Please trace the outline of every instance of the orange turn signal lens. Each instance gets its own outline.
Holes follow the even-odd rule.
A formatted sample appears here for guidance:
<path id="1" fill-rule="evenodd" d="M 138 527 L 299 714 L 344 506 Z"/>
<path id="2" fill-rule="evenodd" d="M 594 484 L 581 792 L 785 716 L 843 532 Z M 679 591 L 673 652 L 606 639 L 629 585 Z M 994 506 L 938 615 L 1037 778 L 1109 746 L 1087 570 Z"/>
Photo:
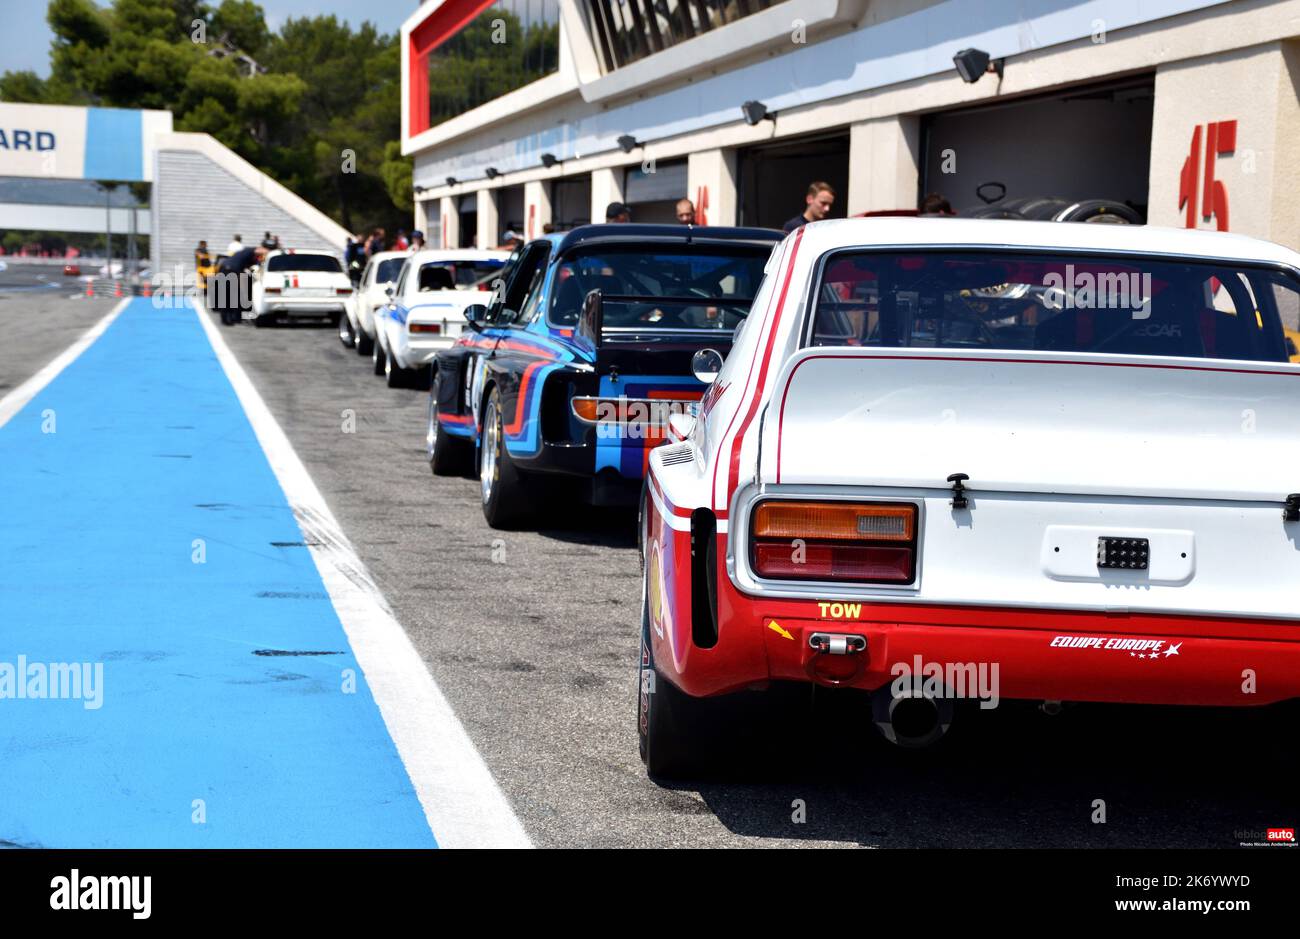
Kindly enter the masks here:
<path id="1" fill-rule="evenodd" d="M 571 403 L 572 411 L 578 419 L 588 423 L 597 423 L 601 400 L 593 397 L 575 397 Z"/>
<path id="2" fill-rule="evenodd" d="M 883 542 L 910 542 L 914 539 L 917 509 L 914 504 L 871 504 L 836 502 L 774 501 L 765 501 L 756 508 L 753 519 L 753 534 L 756 538 L 841 540 Z"/>

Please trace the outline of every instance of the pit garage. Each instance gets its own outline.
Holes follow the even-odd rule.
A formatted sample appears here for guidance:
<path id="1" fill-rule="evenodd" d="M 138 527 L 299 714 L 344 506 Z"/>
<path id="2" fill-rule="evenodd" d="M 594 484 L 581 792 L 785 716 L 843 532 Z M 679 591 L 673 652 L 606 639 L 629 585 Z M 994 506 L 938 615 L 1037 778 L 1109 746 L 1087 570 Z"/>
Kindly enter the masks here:
<path id="1" fill-rule="evenodd" d="M 687 164 L 685 160 L 667 162 L 648 163 L 626 169 L 624 188 L 624 202 L 631 207 L 633 221 L 641 223 L 676 224 L 675 207 L 677 201 L 688 196 Z"/>
<path id="2" fill-rule="evenodd" d="M 1071 221 L 1101 220 L 1146 221 L 1154 97 L 1154 76 L 1145 75 L 1120 83 L 1076 88 L 1055 94 L 927 115 L 922 119 L 923 167 L 921 193 L 936 192 L 946 197 L 958 214 L 1003 217 L 1052 218 L 1082 202 Z"/>
<path id="3" fill-rule="evenodd" d="M 560 178 L 554 181 L 551 192 L 553 224 L 556 230 L 563 231 L 591 222 L 591 178 L 585 174 L 579 177 Z"/>
<path id="4" fill-rule="evenodd" d="M 788 220 L 803 211 L 809 183 L 820 181 L 828 182 L 836 193 L 836 202 L 830 217 L 844 217 L 848 193 L 850 138 L 845 130 L 832 134 L 801 137 L 775 144 L 765 144 L 741 150 L 738 155 L 738 224 L 779 228 Z"/>

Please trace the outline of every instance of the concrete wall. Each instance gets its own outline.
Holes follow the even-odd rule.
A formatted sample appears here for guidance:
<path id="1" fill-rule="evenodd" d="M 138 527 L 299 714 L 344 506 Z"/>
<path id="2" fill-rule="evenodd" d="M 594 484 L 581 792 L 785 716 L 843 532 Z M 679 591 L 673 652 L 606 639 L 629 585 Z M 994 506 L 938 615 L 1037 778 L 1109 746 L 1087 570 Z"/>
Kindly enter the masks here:
<path id="1" fill-rule="evenodd" d="M 172 134 L 161 138 L 156 151 L 153 202 L 152 260 L 154 273 L 171 275 L 178 264 L 185 273 L 193 271 L 193 252 L 199 240 L 206 240 L 211 251 L 222 254 L 235 232 L 242 235 L 245 246 L 259 242 L 266 230 L 278 235 L 286 247 L 328 250 L 341 256 L 349 233 L 322 213 L 205 134 Z"/>
<path id="2" fill-rule="evenodd" d="M 1167 65 L 1157 70 L 1150 181 L 1150 222 L 1181 227 L 1187 224 L 1188 201 L 1182 197 L 1190 185 L 1195 201 L 1194 228 L 1224 228 L 1218 202 L 1227 201 L 1227 229 L 1300 248 L 1300 98 L 1300 49 L 1296 42 L 1275 42 Z M 1221 184 L 1224 200 L 1205 198 L 1207 167 L 1213 168 L 1213 182 Z M 1224 124 L 1235 123 L 1235 142 L 1230 149 L 1222 145 Z M 1207 160 L 1207 146 L 1211 124 L 1220 143 Z M 1198 159 L 1189 165 L 1194 135 L 1198 135 Z"/>

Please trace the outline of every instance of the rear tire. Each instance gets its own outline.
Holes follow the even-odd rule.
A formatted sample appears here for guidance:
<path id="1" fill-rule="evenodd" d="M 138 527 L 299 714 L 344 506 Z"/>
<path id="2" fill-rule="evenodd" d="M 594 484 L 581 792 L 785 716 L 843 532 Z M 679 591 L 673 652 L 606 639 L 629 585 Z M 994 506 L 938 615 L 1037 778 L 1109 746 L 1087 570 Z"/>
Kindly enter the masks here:
<path id="1" fill-rule="evenodd" d="M 501 529 L 516 527 L 531 515 L 523 476 L 514 466 L 505 444 L 504 425 L 500 407 L 500 397 L 497 387 L 492 387 L 484 411 L 480 457 L 481 502 L 485 519 L 491 527 Z"/>
<path id="2" fill-rule="evenodd" d="M 698 721 L 699 702 L 686 694 L 661 676 L 654 664 L 650 630 L 649 600 L 646 587 L 648 575 L 643 580 L 641 644 L 637 687 L 638 691 L 637 724 L 639 752 L 648 774 L 651 778 L 678 779 L 698 775 L 701 763 L 700 753 L 691 730 Z"/>
<path id="3" fill-rule="evenodd" d="M 388 355 L 385 359 L 383 372 L 387 387 L 394 389 L 412 387 L 410 371 L 399 367 L 394 361 L 392 356 Z"/>
<path id="4" fill-rule="evenodd" d="M 254 327 L 263 328 L 270 326 L 274 323 L 274 318 L 269 314 L 264 314 L 254 317 Z M 239 322 L 238 318 L 235 322 L 235 323 Z"/>
<path id="5" fill-rule="evenodd" d="M 435 374 L 430 391 L 428 410 L 428 421 L 426 433 L 426 451 L 432 474 L 436 476 L 461 475 L 469 467 L 472 454 L 472 446 L 470 441 L 453 437 L 442 431 L 438 422 L 438 408 L 439 380 Z"/>
<path id="6" fill-rule="evenodd" d="M 372 355 L 374 344 L 374 340 L 365 333 L 364 329 L 358 328 L 355 332 L 355 347 L 359 356 L 368 356 Z"/>
<path id="7" fill-rule="evenodd" d="M 337 324 L 339 339 L 345 348 L 351 348 L 355 346 L 355 337 L 350 320 L 346 315 L 342 315 L 339 319 Z"/>
<path id="8" fill-rule="evenodd" d="M 371 358 L 373 374 L 377 376 L 381 376 L 385 374 L 386 356 L 382 347 L 377 340 L 372 345 Z"/>

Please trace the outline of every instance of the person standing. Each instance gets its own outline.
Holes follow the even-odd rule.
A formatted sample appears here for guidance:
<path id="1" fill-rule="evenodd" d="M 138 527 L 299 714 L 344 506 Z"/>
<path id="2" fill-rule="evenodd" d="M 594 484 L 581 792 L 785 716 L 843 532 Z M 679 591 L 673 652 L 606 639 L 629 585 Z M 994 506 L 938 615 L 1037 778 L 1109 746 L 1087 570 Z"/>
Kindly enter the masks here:
<path id="1" fill-rule="evenodd" d="M 918 213 L 918 217 L 951 217 L 956 215 L 948 200 L 937 192 L 931 192 L 925 196 L 920 205 Z"/>
<path id="2" fill-rule="evenodd" d="M 411 234 L 411 239 L 409 249 L 412 254 L 425 248 L 425 238 L 422 230 L 413 230 Z"/>
<path id="3" fill-rule="evenodd" d="M 245 308 L 251 300 L 251 286 L 249 282 L 251 269 L 261 263 L 268 252 L 260 244 L 243 249 L 221 262 L 216 277 L 210 279 L 208 284 L 215 284 L 215 306 L 220 313 L 223 325 L 234 325 L 240 322 Z M 214 298 L 210 295 L 210 304 Z"/>
<path id="4" fill-rule="evenodd" d="M 835 192 L 829 184 L 823 181 L 817 181 L 810 184 L 806 194 L 806 203 L 804 212 L 787 221 L 782 227 L 785 232 L 790 233 L 807 223 L 822 220 L 828 217 L 835 200 Z"/>
<path id="5" fill-rule="evenodd" d="M 629 223 L 631 220 L 631 208 L 627 205 L 621 202 L 611 202 L 607 207 L 604 220 L 608 223 Z"/>
<path id="6" fill-rule="evenodd" d="M 676 203 L 675 210 L 675 214 L 678 222 L 687 225 L 695 224 L 696 220 L 696 210 L 692 201 L 688 198 L 682 198 Z"/>
<path id="7" fill-rule="evenodd" d="M 226 251 L 226 256 L 231 257 L 244 249 L 241 235 L 236 233 L 233 239 L 228 245 Z"/>
<path id="8" fill-rule="evenodd" d="M 399 229 L 397 232 L 392 248 L 395 251 L 405 251 L 409 246 L 405 230 Z"/>

